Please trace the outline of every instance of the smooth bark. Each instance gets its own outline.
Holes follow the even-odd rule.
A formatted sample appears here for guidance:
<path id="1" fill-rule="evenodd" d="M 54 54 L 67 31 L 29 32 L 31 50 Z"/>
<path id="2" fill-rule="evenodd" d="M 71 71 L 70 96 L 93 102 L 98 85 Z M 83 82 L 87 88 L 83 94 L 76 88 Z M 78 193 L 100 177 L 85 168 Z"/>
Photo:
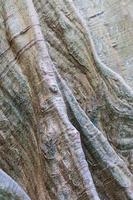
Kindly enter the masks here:
<path id="1" fill-rule="evenodd" d="M 94 37 L 88 26 L 88 18 L 84 16 L 81 6 L 78 0 L 38 0 L 8 0 L 4 1 L 0 0 L 0 5 L 0 40 L 0 60 L 1 62 L 0 71 L 0 167 L 2 170 L 0 176 L 6 175 L 3 171 L 7 172 L 11 177 L 7 176 L 9 181 L 13 181 L 13 185 L 18 184 L 22 186 L 16 190 L 5 187 L 6 190 L 21 199 L 44 200 L 86 200 L 113 199 L 122 200 L 133 200 L 133 131 L 133 93 L 131 88 L 120 75 L 112 70 L 100 57 Z M 28 193 L 24 198 L 19 194 L 24 192 L 22 188 Z M 101 14 L 91 17 L 91 19 L 101 15 Z M 11 178 L 12 177 L 17 183 L 14 182 Z M 86 16 L 87 13 L 84 5 Z M 86 0 L 89 4 L 90 0 Z"/>

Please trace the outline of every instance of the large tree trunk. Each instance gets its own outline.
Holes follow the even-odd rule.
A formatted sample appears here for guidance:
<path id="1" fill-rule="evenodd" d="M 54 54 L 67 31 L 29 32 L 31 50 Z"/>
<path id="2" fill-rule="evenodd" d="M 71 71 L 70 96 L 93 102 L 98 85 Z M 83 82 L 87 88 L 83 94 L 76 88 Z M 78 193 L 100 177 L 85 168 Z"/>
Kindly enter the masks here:
<path id="1" fill-rule="evenodd" d="M 15 195 L 14 199 L 33 200 L 126 200 L 133 200 L 133 93 L 131 89 L 132 83 L 131 63 L 133 46 L 131 37 L 132 21 L 133 17 L 131 11 L 133 4 L 131 0 L 125 5 L 126 1 L 110 0 L 103 1 L 91 0 L 11 0 L 0 0 L 0 60 L 1 64 L 0 69 L 0 166 L 0 178 L 5 177 L 4 181 L 9 180 L 8 186 L 0 180 L 0 194 L 3 199 L 6 192 L 10 200 Z M 122 22 L 124 25 L 124 33 L 120 26 Z M 11 189 L 16 186 L 17 189 Z M 3 172 L 4 170 L 8 175 Z M 8 176 L 9 174 L 13 179 Z"/>

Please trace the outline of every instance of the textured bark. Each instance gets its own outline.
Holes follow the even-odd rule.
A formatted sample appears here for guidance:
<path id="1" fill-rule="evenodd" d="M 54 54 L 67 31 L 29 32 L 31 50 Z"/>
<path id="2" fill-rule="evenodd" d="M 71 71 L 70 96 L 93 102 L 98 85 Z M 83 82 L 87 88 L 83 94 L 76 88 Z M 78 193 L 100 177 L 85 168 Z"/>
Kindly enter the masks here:
<path id="1" fill-rule="evenodd" d="M 110 0 L 103 1 L 91 0 L 80 1 L 76 0 L 0 0 L 0 59 L 1 63 L 0 70 L 0 166 L 0 191 L 1 199 L 8 195 L 8 199 L 37 200 L 108 200 L 133 200 L 133 109 L 132 74 L 131 64 L 133 45 L 129 42 L 132 41 L 130 33 L 132 30 L 132 12 L 131 14 L 132 4 L 130 0 L 124 8 L 126 1 Z M 125 24 L 123 33 L 121 29 L 119 34 L 115 28 L 121 26 L 121 21 Z M 120 4 L 120 13 L 116 13 Z M 128 38 L 126 42 L 124 38 Z M 114 20 L 118 18 L 121 20 Z M 3 172 L 4 170 L 8 175 Z"/>

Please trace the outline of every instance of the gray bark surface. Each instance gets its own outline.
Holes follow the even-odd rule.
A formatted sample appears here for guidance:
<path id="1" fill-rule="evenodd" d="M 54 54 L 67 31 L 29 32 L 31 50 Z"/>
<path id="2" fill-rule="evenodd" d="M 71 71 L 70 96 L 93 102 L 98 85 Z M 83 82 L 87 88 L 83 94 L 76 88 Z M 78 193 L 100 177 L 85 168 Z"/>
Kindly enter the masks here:
<path id="1" fill-rule="evenodd" d="M 132 13 L 133 3 L 131 0 L 126 1 L 110 0 L 85 0 L 83 1 L 75 0 L 0 0 L 0 196 L 1 200 L 7 199 L 36 200 L 133 200 L 133 123 L 132 58 L 133 42 L 132 37 L 133 29 L 132 25 L 133 17 Z"/>

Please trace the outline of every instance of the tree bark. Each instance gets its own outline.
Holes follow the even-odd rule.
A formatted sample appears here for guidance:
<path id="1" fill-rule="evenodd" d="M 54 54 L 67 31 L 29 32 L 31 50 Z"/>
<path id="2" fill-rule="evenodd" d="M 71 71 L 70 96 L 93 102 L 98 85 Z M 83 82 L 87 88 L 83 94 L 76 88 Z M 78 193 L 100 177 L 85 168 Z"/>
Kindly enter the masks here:
<path id="1" fill-rule="evenodd" d="M 85 0 L 84 4 L 76 0 L 5 0 L 7 1 L 0 0 L 0 59 L 1 63 L 0 70 L 0 166 L 0 179 L 3 175 L 9 180 L 9 187 L 5 186 L 1 180 L 0 185 L 0 194 L 4 200 L 5 192 L 10 198 L 18 198 L 24 200 L 106 200 L 133 200 L 133 93 L 131 88 L 132 82 L 130 82 L 131 77 L 127 78 L 128 72 L 123 73 L 123 69 L 122 56 L 126 63 L 131 59 L 131 54 L 126 55 L 126 50 L 121 51 L 120 46 L 122 40 L 121 36 L 117 42 L 118 50 L 114 49 L 107 36 L 104 44 L 107 48 L 103 56 L 98 48 L 102 42 L 97 43 L 95 39 L 105 33 L 105 28 L 103 23 L 101 27 L 102 32 L 96 35 L 96 31 L 93 31 L 94 23 L 98 21 L 105 12 L 101 11 L 89 15 L 87 4 L 92 11 L 91 3 L 95 5 L 96 1 Z M 123 14 L 123 19 L 130 17 L 126 22 L 129 28 L 132 17 L 129 11 L 133 3 L 129 1 L 129 6 L 125 8 L 126 15 Z M 120 3 L 116 0 L 112 0 L 112 5 L 118 3 Z M 103 7 L 110 11 L 107 6 L 106 2 Z M 108 19 L 107 12 L 103 19 Z M 16 184 L 18 189 L 12 189 Z M 128 40 L 130 38 L 127 29 Z M 122 64 L 122 68 L 117 69 Z M 110 40 L 114 37 L 111 35 Z M 92 25 L 90 20 L 93 20 Z M 8 175 L 3 172 L 4 170 Z"/>

